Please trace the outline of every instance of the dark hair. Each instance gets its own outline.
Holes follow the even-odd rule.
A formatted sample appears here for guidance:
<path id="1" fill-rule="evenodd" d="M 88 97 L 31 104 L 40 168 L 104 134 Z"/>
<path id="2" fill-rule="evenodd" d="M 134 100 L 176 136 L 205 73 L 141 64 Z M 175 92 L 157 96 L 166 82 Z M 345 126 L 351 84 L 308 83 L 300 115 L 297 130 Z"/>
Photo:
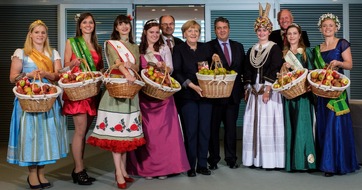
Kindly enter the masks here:
<path id="1" fill-rule="evenodd" d="M 145 54 L 148 47 L 148 43 L 146 35 L 147 31 L 151 28 L 155 26 L 157 26 L 160 30 L 160 26 L 156 19 L 151 19 L 146 22 L 144 26 L 141 38 L 141 41 L 139 47 L 140 54 Z M 160 34 L 160 37 L 156 43 L 155 42 L 154 47 L 153 45 L 154 51 L 158 52 L 160 47 L 163 43 L 161 36 Z"/>
<path id="2" fill-rule="evenodd" d="M 130 24 L 130 31 L 128 37 L 128 41 L 133 44 L 134 44 L 133 34 L 132 30 L 132 26 L 131 22 L 130 17 L 129 17 L 125 15 L 118 15 L 114 21 L 113 26 L 113 30 L 111 36 L 111 40 L 120 40 L 121 38 L 119 33 L 116 29 L 118 25 L 123 23 L 128 24 Z"/>
<path id="3" fill-rule="evenodd" d="M 91 17 L 93 21 L 94 25 L 94 29 L 91 35 L 91 41 L 94 46 L 94 47 L 96 50 L 97 54 L 101 56 L 102 54 L 102 48 L 98 43 L 98 41 L 96 33 L 96 23 L 94 18 L 92 14 L 88 12 L 84 12 L 86 13 L 81 13 L 81 14 L 78 20 L 77 19 L 76 36 L 74 37 L 78 37 L 82 36 L 82 32 L 80 28 L 80 23 L 81 25 L 82 21 L 88 17 Z"/>
<path id="4" fill-rule="evenodd" d="M 230 29 L 230 25 L 228 19 L 227 19 L 223 17 L 219 17 L 215 19 L 214 24 L 214 28 L 216 31 L 216 26 L 217 22 L 222 22 L 227 23 L 229 29 Z"/>
<path id="5" fill-rule="evenodd" d="M 159 19 L 159 23 L 162 24 L 162 18 L 168 16 L 172 18 L 175 23 L 175 18 L 171 15 L 162 15 Z"/>

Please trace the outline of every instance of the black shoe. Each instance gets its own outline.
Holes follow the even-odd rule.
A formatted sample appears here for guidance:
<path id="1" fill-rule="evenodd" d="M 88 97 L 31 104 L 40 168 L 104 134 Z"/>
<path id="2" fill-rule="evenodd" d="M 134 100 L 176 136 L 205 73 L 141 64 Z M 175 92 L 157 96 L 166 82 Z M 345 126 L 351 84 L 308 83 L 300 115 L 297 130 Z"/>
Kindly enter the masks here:
<path id="1" fill-rule="evenodd" d="M 42 188 L 42 189 L 46 189 L 51 187 L 51 185 L 48 181 L 48 183 L 40 183 L 40 184 Z"/>
<path id="2" fill-rule="evenodd" d="M 196 172 L 201 174 L 204 175 L 210 175 L 211 173 L 211 171 L 205 167 L 200 168 L 196 169 Z"/>
<path id="3" fill-rule="evenodd" d="M 226 164 L 230 167 L 228 168 L 235 169 L 239 167 L 239 165 L 234 162 L 229 162 Z"/>
<path id="4" fill-rule="evenodd" d="M 196 175 L 195 170 L 194 169 L 190 169 L 187 173 L 188 177 L 195 177 Z"/>
<path id="5" fill-rule="evenodd" d="M 42 188 L 41 184 L 35 185 L 31 185 L 29 180 L 29 176 L 27 179 L 28 184 L 31 190 L 32 189 L 42 189 Z"/>
<path id="6" fill-rule="evenodd" d="M 97 180 L 96 179 L 92 177 L 88 176 L 88 173 L 87 175 L 85 168 L 83 171 L 85 172 L 86 176 L 89 180 L 89 181 L 93 182 Z"/>
<path id="7" fill-rule="evenodd" d="M 91 185 L 92 183 L 92 181 L 90 181 L 86 172 L 84 171 L 86 170 L 80 171 L 82 172 L 76 173 L 74 172 L 74 168 L 72 174 L 73 183 L 78 183 L 80 185 Z"/>
<path id="8" fill-rule="evenodd" d="M 326 177 L 330 177 L 334 176 L 334 174 L 329 172 L 325 172 L 324 175 Z"/>
<path id="9" fill-rule="evenodd" d="M 217 164 L 210 164 L 209 168 L 210 170 L 214 170 L 218 169 L 218 168 Z"/>

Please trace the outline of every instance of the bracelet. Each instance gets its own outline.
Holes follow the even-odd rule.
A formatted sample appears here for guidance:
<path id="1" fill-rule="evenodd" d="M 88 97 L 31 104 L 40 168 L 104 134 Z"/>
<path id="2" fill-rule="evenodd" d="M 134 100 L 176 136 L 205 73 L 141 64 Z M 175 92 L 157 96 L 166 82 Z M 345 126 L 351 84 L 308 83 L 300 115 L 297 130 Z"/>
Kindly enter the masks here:
<path id="1" fill-rule="evenodd" d="M 344 62 L 342 61 L 341 63 L 343 64 L 339 67 L 342 68 L 343 68 L 343 66 Z"/>

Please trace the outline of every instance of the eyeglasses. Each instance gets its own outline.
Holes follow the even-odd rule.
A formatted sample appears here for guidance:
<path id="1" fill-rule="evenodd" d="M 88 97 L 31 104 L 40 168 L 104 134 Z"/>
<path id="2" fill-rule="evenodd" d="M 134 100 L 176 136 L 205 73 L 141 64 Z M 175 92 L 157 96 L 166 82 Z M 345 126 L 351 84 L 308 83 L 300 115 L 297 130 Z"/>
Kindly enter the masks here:
<path id="1" fill-rule="evenodd" d="M 172 22 L 173 23 L 162 23 L 161 26 L 174 26 L 176 24 Z"/>

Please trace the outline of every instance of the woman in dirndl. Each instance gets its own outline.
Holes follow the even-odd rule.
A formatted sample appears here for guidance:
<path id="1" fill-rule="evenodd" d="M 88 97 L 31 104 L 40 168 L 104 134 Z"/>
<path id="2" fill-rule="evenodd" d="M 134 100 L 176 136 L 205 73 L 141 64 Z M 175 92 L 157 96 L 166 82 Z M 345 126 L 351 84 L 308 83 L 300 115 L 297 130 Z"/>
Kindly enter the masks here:
<path id="1" fill-rule="evenodd" d="M 272 24 L 270 20 L 267 16 L 269 11 L 270 6 L 268 3 L 264 14 L 261 5 L 259 7 L 260 16 L 255 20 L 254 29 L 258 38 L 258 42 L 248 50 L 244 79 L 246 86 L 245 97 L 247 101 L 244 118 L 243 129 L 243 147 L 242 156 L 243 166 L 260 167 L 268 169 L 279 168 L 284 168 L 285 163 L 283 111 L 283 107 L 281 94 L 271 90 L 271 85 L 276 79 L 277 73 L 280 69 L 282 65 L 282 53 L 279 47 L 275 43 L 267 40 L 272 30 Z"/>
<path id="2" fill-rule="evenodd" d="M 110 96 L 108 90 L 106 90 L 100 102 L 97 118 L 96 125 L 91 135 L 86 142 L 90 144 L 112 152 L 115 169 L 115 178 L 118 188 L 123 189 L 127 188 L 126 182 L 132 182 L 135 180 L 129 176 L 126 170 L 126 153 L 135 149 L 140 146 L 144 145 L 146 142 L 143 136 L 142 123 L 140 112 L 138 93 L 133 99 L 125 98 L 115 98 Z M 109 68 L 115 67 L 110 74 L 113 75 L 119 75 L 125 78 L 129 83 L 133 83 L 136 79 L 134 75 L 130 70 L 131 69 L 138 73 L 139 67 L 139 52 L 138 47 L 133 40 L 132 31 L 131 16 L 120 15 L 115 19 L 111 36 L 111 40 L 105 41 L 105 52 Z"/>
<path id="3" fill-rule="evenodd" d="M 54 102 L 53 106 L 49 111 L 32 113 L 23 111 L 20 105 L 19 99 L 16 97 L 14 101 L 14 106 L 10 126 L 10 134 L 8 147 L 7 160 L 10 163 L 28 167 L 29 173 L 27 179 L 30 189 L 36 189 L 49 188 L 51 185 L 45 177 L 45 165 L 54 164 L 58 159 L 66 157 L 68 152 L 67 129 L 64 118 L 61 113 L 61 103 L 59 98 Z M 39 75 L 43 83 L 52 83 L 60 79 L 57 71 L 61 68 L 61 59 L 59 53 L 50 47 L 48 35 L 48 27 L 40 19 L 30 24 L 29 29 L 23 49 L 17 49 L 12 56 L 12 61 L 10 71 L 10 82 L 15 83 L 24 76 L 33 81 Z"/>

